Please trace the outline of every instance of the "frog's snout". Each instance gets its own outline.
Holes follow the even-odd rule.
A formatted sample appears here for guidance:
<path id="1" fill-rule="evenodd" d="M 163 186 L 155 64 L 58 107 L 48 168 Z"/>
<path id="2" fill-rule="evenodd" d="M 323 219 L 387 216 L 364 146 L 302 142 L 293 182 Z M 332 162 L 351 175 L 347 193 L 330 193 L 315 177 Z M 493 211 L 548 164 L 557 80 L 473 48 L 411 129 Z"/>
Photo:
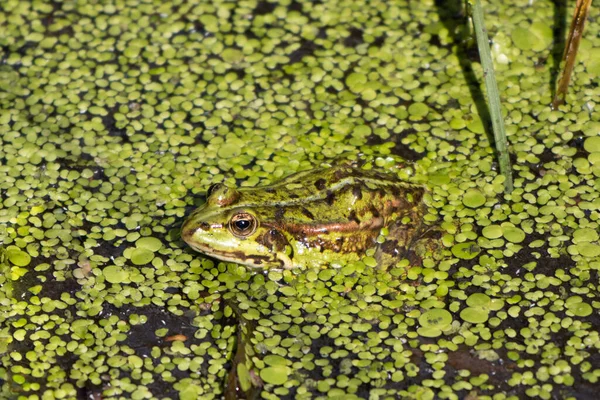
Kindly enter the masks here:
<path id="1" fill-rule="evenodd" d="M 187 243 L 189 243 L 194 234 L 196 230 L 196 228 L 190 225 L 189 221 L 186 221 L 183 225 L 181 231 L 181 236 L 183 240 Z"/>

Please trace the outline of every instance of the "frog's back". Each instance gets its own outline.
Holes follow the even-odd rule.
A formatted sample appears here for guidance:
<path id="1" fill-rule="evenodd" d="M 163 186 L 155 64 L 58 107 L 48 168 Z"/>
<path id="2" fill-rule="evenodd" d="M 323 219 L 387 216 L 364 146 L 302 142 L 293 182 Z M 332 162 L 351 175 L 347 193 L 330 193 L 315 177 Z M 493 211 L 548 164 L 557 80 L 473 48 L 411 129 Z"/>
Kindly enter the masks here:
<path id="1" fill-rule="evenodd" d="M 320 252 L 330 252 L 347 256 L 352 253 L 357 258 L 367 249 L 375 246 L 382 228 L 394 225 L 396 247 L 406 247 L 419 228 L 423 214 L 422 198 L 425 190 L 422 186 L 402 181 L 388 174 L 344 166 L 335 166 L 293 175 L 275 185 L 248 191 L 245 206 L 253 208 L 262 224 L 266 228 L 286 233 L 292 242 L 300 243 L 306 249 L 316 249 Z"/>
<path id="2" fill-rule="evenodd" d="M 325 200 L 331 204 L 338 198 L 345 198 L 349 190 L 360 200 L 366 193 L 375 192 L 385 192 L 389 195 L 396 197 L 410 197 L 409 202 L 419 203 L 424 193 L 424 188 L 420 185 L 403 181 L 389 174 L 373 170 L 366 170 L 347 164 L 339 164 L 333 166 L 304 171 L 293 174 L 274 184 L 253 188 L 246 188 L 241 190 L 242 194 L 240 201 L 236 202 L 236 206 L 255 207 L 262 207 L 271 205 L 283 207 L 292 206 L 296 204 Z"/>

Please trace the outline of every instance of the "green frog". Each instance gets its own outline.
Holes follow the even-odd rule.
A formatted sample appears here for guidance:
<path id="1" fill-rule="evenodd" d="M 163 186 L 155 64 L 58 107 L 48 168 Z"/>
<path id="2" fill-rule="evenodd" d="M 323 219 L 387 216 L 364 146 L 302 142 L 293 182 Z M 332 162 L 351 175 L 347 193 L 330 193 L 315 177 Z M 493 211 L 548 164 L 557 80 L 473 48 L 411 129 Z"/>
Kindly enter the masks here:
<path id="1" fill-rule="evenodd" d="M 422 221 L 426 210 L 423 201 L 425 190 L 424 186 L 400 180 L 390 174 L 363 169 L 352 163 L 341 163 L 337 165 L 297 173 L 271 185 L 252 188 L 234 188 L 221 184 L 212 185 L 208 190 L 206 203 L 194 211 L 184 223 L 182 229 L 182 239 L 195 250 L 221 260 L 264 269 L 286 269 L 323 266 L 333 262 L 345 263 L 360 260 L 368 249 L 375 249 L 374 255 L 380 265 L 388 265 L 406 256 L 413 243 L 429 229 Z"/>

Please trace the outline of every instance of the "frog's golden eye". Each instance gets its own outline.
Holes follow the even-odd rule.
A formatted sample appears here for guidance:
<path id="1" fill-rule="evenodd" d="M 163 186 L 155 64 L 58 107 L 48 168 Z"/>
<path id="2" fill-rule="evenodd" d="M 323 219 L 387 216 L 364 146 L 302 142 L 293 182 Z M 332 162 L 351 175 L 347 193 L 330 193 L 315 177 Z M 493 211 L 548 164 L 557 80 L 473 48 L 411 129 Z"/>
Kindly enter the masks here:
<path id="1" fill-rule="evenodd" d="M 236 236 L 242 238 L 248 237 L 250 235 L 256 230 L 258 224 L 256 219 L 253 215 L 244 212 L 240 212 L 232 216 L 232 217 L 229 223 L 229 228 L 232 233 Z"/>

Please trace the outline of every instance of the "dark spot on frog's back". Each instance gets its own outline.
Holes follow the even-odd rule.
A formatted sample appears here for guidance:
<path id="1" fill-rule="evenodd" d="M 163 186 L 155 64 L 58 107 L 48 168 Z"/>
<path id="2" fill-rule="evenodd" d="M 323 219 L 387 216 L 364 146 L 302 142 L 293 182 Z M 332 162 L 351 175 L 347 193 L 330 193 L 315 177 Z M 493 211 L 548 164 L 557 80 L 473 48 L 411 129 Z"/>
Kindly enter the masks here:
<path id="1" fill-rule="evenodd" d="M 400 188 L 396 186 L 392 186 L 388 189 L 394 197 L 398 198 L 403 196 L 404 194 L 403 190 Z"/>
<path id="2" fill-rule="evenodd" d="M 344 237 L 338 237 L 336 240 L 337 251 L 339 251 L 342 247 L 344 243 L 345 239 Z"/>
<path id="3" fill-rule="evenodd" d="M 352 194 L 354 195 L 357 200 L 361 200 L 363 194 L 362 189 L 360 185 L 356 185 L 352 187 Z"/>
<path id="4" fill-rule="evenodd" d="M 369 208 L 369 210 L 374 218 L 380 217 L 380 213 L 377 209 L 377 208 L 371 205 Z"/>
<path id="5" fill-rule="evenodd" d="M 300 210 L 304 216 L 306 216 L 308 219 L 313 220 L 315 219 L 314 215 L 306 208 L 305 207 L 301 207 Z"/>
<path id="6" fill-rule="evenodd" d="M 348 215 L 348 220 L 357 223 L 355 224 L 360 224 L 360 219 L 358 218 L 356 213 L 355 210 L 352 210 Z"/>
<path id="7" fill-rule="evenodd" d="M 348 167 L 343 166 L 338 168 L 337 168 L 334 173 L 334 179 L 335 181 L 339 181 L 351 175 L 353 171 L 352 170 L 352 169 Z"/>
<path id="8" fill-rule="evenodd" d="M 326 186 L 326 180 L 322 178 L 321 178 L 316 181 L 315 180 L 314 186 L 319 190 L 323 190 Z"/>
<path id="9" fill-rule="evenodd" d="M 276 222 L 277 220 L 278 222 L 282 221 L 285 213 L 285 209 L 281 207 L 278 207 L 275 211 L 274 217 Z"/>
<path id="10" fill-rule="evenodd" d="M 334 192 L 328 191 L 327 190 L 326 203 L 330 206 L 332 206 L 334 204 L 335 200 L 336 197 Z"/>

